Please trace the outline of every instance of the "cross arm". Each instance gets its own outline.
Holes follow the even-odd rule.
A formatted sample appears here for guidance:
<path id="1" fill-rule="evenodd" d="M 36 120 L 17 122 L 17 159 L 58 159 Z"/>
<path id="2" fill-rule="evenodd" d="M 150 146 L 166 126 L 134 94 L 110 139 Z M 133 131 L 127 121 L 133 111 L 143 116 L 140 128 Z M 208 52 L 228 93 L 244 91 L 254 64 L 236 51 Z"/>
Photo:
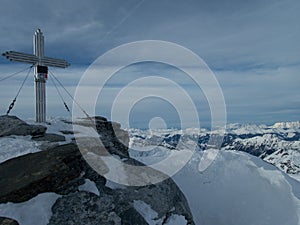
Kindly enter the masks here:
<path id="1" fill-rule="evenodd" d="M 8 59 L 8 60 L 32 64 L 32 65 L 36 65 L 39 63 L 40 63 L 45 66 L 55 67 L 64 68 L 65 68 L 71 65 L 67 62 L 67 61 L 59 59 L 56 59 L 48 57 L 42 57 L 39 61 L 39 58 L 35 55 L 23 53 L 13 51 L 9 51 L 2 54 L 2 55 Z"/>
<path id="2" fill-rule="evenodd" d="M 53 67 L 65 68 L 69 66 L 71 65 L 66 61 L 61 59 L 56 59 L 48 57 L 43 57 L 42 60 L 43 65 Z"/>
<path id="3" fill-rule="evenodd" d="M 2 54 L 2 55 L 8 59 L 8 60 L 13 61 L 22 62 L 24 63 L 35 64 L 39 61 L 38 60 L 37 56 L 30 54 L 22 53 L 13 51 L 9 51 Z"/>

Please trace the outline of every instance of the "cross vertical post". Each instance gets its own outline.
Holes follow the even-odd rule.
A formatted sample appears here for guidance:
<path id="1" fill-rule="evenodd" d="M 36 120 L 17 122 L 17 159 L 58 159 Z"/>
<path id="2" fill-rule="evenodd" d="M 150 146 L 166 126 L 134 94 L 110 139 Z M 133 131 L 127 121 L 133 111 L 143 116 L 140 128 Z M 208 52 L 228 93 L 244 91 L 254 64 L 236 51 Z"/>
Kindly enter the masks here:
<path id="1" fill-rule="evenodd" d="M 35 89 L 36 97 L 35 101 L 36 101 L 35 105 L 36 111 L 36 122 L 40 122 L 41 123 L 46 122 L 46 87 L 47 71 L 47 67 L 43 67 L 42 60 L 44 56 L 44 38 L 43 34 L 39 28 L 35 33 L 34 36 L 34 53 L 38 59 L 38 62 L 34 69 L 35 83 Z"/>

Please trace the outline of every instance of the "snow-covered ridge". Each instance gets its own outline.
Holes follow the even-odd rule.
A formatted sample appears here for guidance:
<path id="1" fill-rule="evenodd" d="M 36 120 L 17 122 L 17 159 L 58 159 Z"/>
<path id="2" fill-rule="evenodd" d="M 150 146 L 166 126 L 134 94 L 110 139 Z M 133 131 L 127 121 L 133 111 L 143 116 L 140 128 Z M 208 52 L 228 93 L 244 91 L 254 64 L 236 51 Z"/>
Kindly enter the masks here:
<path id="1" fill-rule="evenodd" d="M 177 134 L 197 134 L 216 133 L 223 134 L 221 133 L 239 135 L 254 134 L 258 135 L 259 134 L 275 133 L 284 135 L 288 136 L 293 134 L 291 133 L 300 133 L 300 121 L 296 121 L 294 122 L 279 122 L 269 126 L 264 124 L 259 125 L 253 124 L 245 124 L 233 123 L 227 124 L 225 130 L 217 130 L 211 131 L 205 128 L 193 128 L 179 129 L 175 128 L 155 130 L 142 130 L 134 128 L 128 129 L 131 133 L 138 133 L 141 135 L 151 136 L 157 135 L 157 136 Z"/>
<path id="2" fill-rule="evenodd" d="M 234 150 L 246 152 L 261 158 L 270 163 L 276 166 L 281 170 L 291 175 L 295 178 L 300 180 L 300 125 L 299 127 L 300 122 L 287 122 L 277 123 L 271 126 L 264 125 L 242 124 L 228 124 L 226 130 L 223 134 L 221 131 L 211 131 L 204 129 L 190 129 L 180 130 L 176 129 L 156 130 L 147 130 L 129 129 L 130 137 L 130 143 L 136 145 L 143 146 L 144 148 L 148 146 L 158 146 L 170 149 L 178 148 L 178 144 L 180 140 L 191 140 L 196 141 L 199 149 L 203 150 L 207 148 L 207 143 L 211 134 L 217 135 L 223 135 L 222 149 L 223 150 Z"/>
<path id="3" fill-rule="evenodd" d="M 300 129 L 300 121 L 296 121 L 294 122 L 280 122 L 276 123 L 271 127 L 278 128 L 289 128 L 296 129 Z"/>

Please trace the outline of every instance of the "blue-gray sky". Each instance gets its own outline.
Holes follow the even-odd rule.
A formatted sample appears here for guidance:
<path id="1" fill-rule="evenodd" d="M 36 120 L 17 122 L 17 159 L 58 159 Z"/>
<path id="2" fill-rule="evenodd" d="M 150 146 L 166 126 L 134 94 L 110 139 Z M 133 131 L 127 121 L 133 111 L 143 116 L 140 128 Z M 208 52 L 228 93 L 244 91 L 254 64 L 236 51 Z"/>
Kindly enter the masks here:
<path id="1" fill-rule="evenodd" d="M 199 0 L 130 0 L 126 1 L 114 0 L 61 1 L 17 0 L 13 1 L 1 0 L 0 5 L 0 51 L 13 50 L 32 53 L 32 35 L 37 28 L 41 28 L 45 35 L 45 51 L 47 56 L 63 58 L 71 62 L 72 66 L 65 70 L 54 69 L 55 73 L 70 91 L 74 91 L 76 85 L 86 68 L 98 57 L 110 49 L 129 42 L 150 39 L 174 42 L 191 50 L 200 56 L 208 65 L 216 75 L 223 91 L 227 107 L 228 122 L 251 123 L 273 123 L 279 121 L 287 121 L 300 120 L 300 22 L 300 0 L 255 0 L 251 1 L 231 0 L 226 1 L 220 0 L 203 1 Z M 25 117 L 34 117 L 33 100 L 33 81 L 28 81 L 24 89 L 13 113 Z M 23 76 L 1 82 L 0 107 L 1 113 L 5 112 L 21 81 Z M 154 117 L 158 104 L 162 106 L 163 102 L 148 100 L 138 106 L 132 112 L 136 120 L 136 124 L 147 123 L 144 118 Z M 48 116 L 66 115 L 62 108 L 50 80 L 48 86 Z M 209 111 L 205 101 L 186 86 L 199 108 L 199 112 L 204 122 L 209 119 Z M 15 72 L 24 66 L 16 63 L 10 63 L 1 57 L 0 62 L 0 76 Z M 110 99 L 108 95 L 104 102 L 99 113 L 108 116 Z M 152 67 L 148 65 L 137 65 L 137 69 L 132 71 L 148 70 Z M 172 109 L 167 104 L 160 109 L 166 110 L 165 114 L 170 116 Z M 173 72 L 165 67 L 152 65 L 157 70 Z M 133 73 L 124 72 L 123 76 L 134 76 Z M 149 102 L 153 102 L 156 107 L 149 107 Z M 157 116 L 162 116 L 164 111 L 160 110 Z M 116 87 L 118 83 L 109 85 Z M 174 122 L 178 117 L 174 115 Z"/>

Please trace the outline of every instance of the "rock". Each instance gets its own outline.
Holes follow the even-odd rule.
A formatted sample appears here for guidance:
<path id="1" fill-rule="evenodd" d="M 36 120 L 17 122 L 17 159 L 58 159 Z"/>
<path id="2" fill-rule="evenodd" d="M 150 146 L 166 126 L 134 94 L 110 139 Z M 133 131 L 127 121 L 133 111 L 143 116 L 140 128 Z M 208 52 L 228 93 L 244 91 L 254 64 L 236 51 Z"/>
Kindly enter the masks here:
<path id="1" fill-rule="evenodd" d="M 120 124 L 115 122 L 107 121 L 106 118 L 97 116 L 97 117 L 84 118 L 78 121 L 73 122 L 73 123 L 74 124 L 89 127 L 91 127 L 95 129 L 99 135 L 99 137 L 107 150 L 110 154 L 115 154 L 121 157 L 122 158 L 127 158 L 129 157 L 128 148 L 129 140 L 129 136 L 128 132 L 122 129 Z M 71 124 L 72 122 L 68 121 L 63 122 Z"/>
<path id="2" fill-rule="evenodd" d="M 60 132 L 63 134 L 67 135 L 72 134 L 78 133 L 73 131 L 67 130 L 61 130 Z"/>
<path id="3" fill-rule="evenodd" d="M 139 200 L 144 202 L 150 206 L 158 215 L 158 219 L 165 220 L 173 214 L 184 215 L 189 224 L 193 224 L 192 216 L 185 197 L 177 186 L 171 179 L 167 179 L 160 183 L 141 187 L 124 187 L 114 190 L 106 187 L 106 179 L 94 171 L 87 165 L 75 144 L 66 144 L 45 151 L 29 154 L 12 159 L 0 164 L 0 203 L 13 202 L 24 202 L 41 193 L 48 192 L 53 192 L 63 195 L 55 204 L 52 209 L 53 215 L 49 224 L 100 224 L 111 224 L 147 224 L 142 216 L 135 209 L 133 205 L 135 200 Z M 82 192 L 78 191 L 78 187 L 84 183 L 86 178 L 94 182 L 99 191 L 100 196 L 90 193 Z M 101 165 L 103 174 L 109 171 L 105 163 L 97 160 L 97 163 Z M 134 165 L 144 165 L 133 159 L 128 159 L 126 163 Z M 144 179 L 143 174 L 136 172 L 135 177 L 138 179 Z M 153 176 L 161 176 L 161 172 L 153 171 Z"/>
<path id="4" fill-rule="evenodd" d="M 116 224 L 114 225 L 129 224 L 148 225 L 144 218 L 137 212 L 131 204 L 127 202 L 121 206 L 117 207 L 117 203 L 112 196 L 105 194 L 101 194 L 101 196 L 98 196 L 92 193 L 82 191 L 75 193 L 65 196 L 58 199 L 51 209 L 53 213 L 48 225 L 65 224 L 80 224 L 99 225 L 97 224 L 105 225 Z"/>
<path id="5" fill-rule="evenodd" d="M 13 202 L 19 202 L 26 201 L 42 192 L 55 192 L 59 194 L 60 190 L 67 189 L 69 183 L 80 176 L 86 165 L 80 153 L 74 144 L 69 144 L 56 147 L 54 149 L 25 155 L 12 159 L 6 161 L 0 165 L 0 203 Z"/>
<path id="6" fill-rule="evenodd" d="M 41 141 L 56 142 L 61 142 L 66 140 L 65 137 L 65 136 L 57 134 L 47 133 L 42 136 L 36 137 L 32 137 L 33 140 L 37 141 Z"/>
<path id="7" fill-rule="evenodd" d="M 120 216 L 122 220 L 122 225 L 129 225 L 133 224 L 142 225 L 148 225 L 148 224 L 145 220 L 142 215 L 137 212 L 134 208 L 135 207 L 129 206 L 131 207 L 126 207 L 124 211 L 123 209 L 122 212 L 121 211 Z"/>
<path id="8" fill-rule="evenodd" d="M 119 185 L 119 189 L 112 189 L 106 186 L 106 179 L 104 175 L 110 172 L 107 164 L 101 156 L 105 156 L 111 154 L 126 164 L 137 166 L 143 166 L 145 165 L 129 157 L 128 152 L 128 135 L 126 131 L 122 130 L 118 124 L 104 120 L 102 117 L 95 117 L 97 131 L 102 141 L 102 146 L 97 145 L 94 137 L 82 137 L 77 140 L 83 143 L 81 153 L 75 142 L 63 145 L 54 146 L 40 152 L 32 153 L 8 160 L 0 164 L 0 203 L 12 202 L 17 203 L 26 201 L 44 192 L 53 192 L 62 195 L 55 203 L 52 208 L 53 215 L 50 217 L 49 225 L 60 224 L 118 224 L 127 225 L 135 224 L 144 225 L 148 224 L 143 216 L 135 208 L 135 201 L 142 201 L 158 214 L 156 220 L 163 221 L 167 221 L 172 214 L 183 215 L 190 224 L 194 224 L 191 212 L 185 197 L 176 184 L 169 178 L 165 175 L 151 168 L 150 174 L 146 174 L 135 168 L 132 170 L 124 167 L 125 177 L 131 177 L 133 184 L 137 181 L 148 181 L 149 185 L 139 187 Z M 78 187 L 85 183 L 85 179 L 89 179 L 95 183 L 100 195 L 84 191 L 79 191 Z M 88 165 L 84 159 L 89 157 L 93 158 L 92 164 L 95 163 L 101 172 L 101 176 Z M 156 184 L 151 184 L 150 180 L 158 177 L 165 179 L 161 182 Z M 49 134 L 42 138 L 32 138 L 35 140 L 47 140 Z M 117 136 L 121 137 L 124 144 L 119 140 Z"/>
<path id="9" fill-rule="evenodd" d="M 119 189 L 114 190 L 113 193 L 115 200 L 117 211 L 123 211 L 117 207 L 127 205 L 129 201 L 132 205 L 135 200 L 142 201 L 150 206 L 158 214 L 157 218 L 162 220 L 167 221 L 172 214 L 183 215 L 188 222 L 188 224 L 194 224 L 192 215 L 190 211 L 189 206 L 186 199 L 184 195 L 174 181 L 170 178 L 160 172 L 153 169 L 151 174 L 148 173 L 146 179 L 143 175 L 143 171 L 139 172 L 135 167 L 133 171 L 126 171 L 129 173 L 134 174 L 134 178 L 136 183 L 136 180 L 149 179 L 154 180 L 153 177 L 157 177 L 164 178 L 164 180 L 160 182 L 155 184 L 151 184 L 144 186 L 135 186 L 123 187 Z M 133 159 L 128 159 L 125 163 L 136 166 L 143 166 L 143 164 Z"/>
<path id="10" fill-rule="evenodd" d="M 105 195 L 100 197 L 92 193 L 81 191 L 80 192 L 68 195 L 58 199 L 52 208 L 53 214 L 48 224 L 48 225 L 67 224 L 72 224 L 107 225 L 114 224 L 116 225 L 121 224 L 121 218 L 116 214 L 115 209 L 115 205 L 111 196 Z"/>
<path id="11" fill-rule="evenodd" d="M 160 183 L 149 185 L 142 187 L 129 187 L 125 189 L 115 190 L 114 193 L 115 199 L 115 203 L 118 207 L 122 207 L 130 202 L 133 203 L 135 199 L 142 201 L 150 206 L 158 215 L 158 219 L 167 220 L 172 214 L 183 215 L 189 224 L 194 224 L 192 215 L 189 209 L 189 207 L 184 195 L 177 186 L 170 178 Z M 117 208 L 117 211 L 124 211 L 121 209 Z"/>
<path id="12" fill-rule="evenodd" d="M 35 136 L 43 136 L 45 133 L 47 128 L 41 125 L 30 125 L 23 121 L 17 117 L 15 116 L 4 115 L 0 116 L 0 137 L 12 135 L 19 135 L 24 136 L 28 135 Z"/>
<path id="13" fill-rule="evenodd" d="M 20 224 L 16 221 L 10 218 L 2 217 L 0 217 L 0 225 L 18 225 Z"/>

